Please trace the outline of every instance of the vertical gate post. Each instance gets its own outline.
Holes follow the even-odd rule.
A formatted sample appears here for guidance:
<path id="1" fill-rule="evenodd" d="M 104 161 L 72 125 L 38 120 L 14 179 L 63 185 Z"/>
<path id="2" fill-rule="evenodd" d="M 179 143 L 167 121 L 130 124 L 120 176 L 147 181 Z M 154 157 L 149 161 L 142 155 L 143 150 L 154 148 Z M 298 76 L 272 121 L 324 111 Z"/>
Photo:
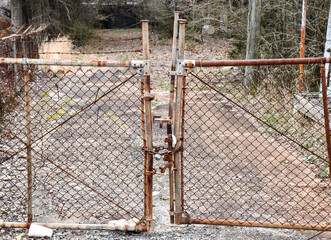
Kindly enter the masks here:
<path id="1" fill-rule="evenodd" d="M 175 71 L 176 67 L 177 53 L 177 42 L 178 30 L 178 26 L 179 12 L 175 11 L 174 14 L 174 24 L 173 35 L 172 54 L 172 58 L 171 71 Z M 169 118 L 171 121 L 173 117 L 173 113 L 174 95 L 174 88 L 175 78 L 175 74 L 171 74 L 170 90 L 169 109 Z"/>
<path id="2" fill-rule="evenodd" d="M 323 105 L 324 114 L 325 130 L 327 146 L 328 157 L 329 165 L 329 176 L 331 180 L 331 147 L 330 130 L 329 113 L 328 109 L 327 90 L 325 72 L 325 63 L 322 63 L 321 68 L 321 77 L 322 87 Z"/>
<path id="3" fill-rule="evenodd" d="M 146 61 L 146 64 L 144 68 L 144 80 L 145 94 L 144 98 L 145 102 L 145 123 L 146 139 L 146 143 L 147 149 L 144 150 L 147 151 L 146 167 L 145 171 L 146 185 L 146 211 L 145 215 L 146 217 L 147 231 L 149 232 L 153 231 L 153 203 L 152 199 L 153 179 L 154 170 L 153 169 L 153 149 L 152 126 L 151 102 L 153 98 L 151 95 L 150 70 L 150 65 L 148 61 Z M 144 60 L 148 60 L 149 60 L 149 39 L 148 24 L 148 20 L 142 20 L 142 32 L 143 52 Z"/>
<path id="4" fill-rule="evenodd" d="M 13 70 L 14 78 L 14 83 L 15 87 L 14 88 L 16 93 L 17 89 L 18 79 L 18 67 L 15 63 L 14 65 L 14 72 Z M 19 38 L 15 37 L 13 39 L 13 58 L 17 58 L 17 42 Z"/>
<path id="5" fill-rule="evenodd" d="M 28 202 L 28 223 L 29 225 L 32 221 L 32 189 L 33 185 L 32 174 L 31 150 L 31 128 L 30 107 L 30 99 L 29 92 L 30 94 L 29 81 L 29 75 L 28 70 L 24 70 L 24 74 L 25 92 L 25 104 L 26 118 L 25 116 L 26 124 L 27 145 L 27 176 L 28 184 L 27 188 Z"/>
<path id="6" fill-rule="evenodd" d="M 180 142 L 183 141 L 181 134 L 181 120 L 183 92 L 183 83 L 185 80 L 184 71 L 182 66 L 184 58 L 185 38 L 185 32 L 186 20 L 180 18 L 179 23 L 179 31 L 178 54 L 178 60 L 176 64 L 177 83 L 175 107 L 174 122 L 174 134 L 177 140 L 177 142 L 174 150 L 175 178 L 175 223 L 180 224 L 182 216 L 183 209 L 182 203 L 181 178 L 182 180 L 181 171 L 182 168 L 180 160 L 180 146 L 181 146 Z"/>
<path id="7" fill-rule="evenodd" d="M 168 140 L 172 140 L 172 126 L 171 128 L 173 117 L 174 93 L 175 77 L 176 75 L 172 72 L 174 72 L 176 68 L 177 52 L 177 46 L 178 26 L 179 12 L 175 10 L 174 15 L 174 24 L 173 35 L 172 56 L 171 75 L 170 84 L 170 88 L 169 109 L 169 114 L 170 124 L 169 122 L 167 128 Z M 173 167 L 169 167 L 169 203 L 170 223 L 173 224 L 174 222 L 174 179 Z M 173 141 L 168 141 L 168 149 L 171 153 L 173 151 L 172 142 Z M 171 161 L 170 164 L 173 165 L 173 157 L 171 157 Z"/>

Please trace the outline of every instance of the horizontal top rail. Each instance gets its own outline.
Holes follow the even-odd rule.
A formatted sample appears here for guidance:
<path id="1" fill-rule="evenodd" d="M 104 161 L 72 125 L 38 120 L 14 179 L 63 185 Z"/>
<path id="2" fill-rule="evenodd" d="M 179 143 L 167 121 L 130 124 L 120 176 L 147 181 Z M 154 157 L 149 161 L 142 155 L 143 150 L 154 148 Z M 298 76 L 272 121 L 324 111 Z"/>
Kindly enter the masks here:
<path id="1" fill-rule="evenodd" d="M 68 66 L 82 66 L 103 67 L 128 67 L 141 68 L 145 66 L 146 65 L 146 61 L 141 60 L 121 61 L 92 61 L 70 60 L 45 60 L 39 59 L 17 58 L 0 58 L 0 64 L 9 64 L 30 65 L 47 65 Z"/>
<path id="2" fill-rule="evenodd" d="M 331 62 L 331 58 L 329 57 L 318 57 L 316 58 L 295 58 L 273 59 L 263 59 L 241 60 L 184 60 L 183 65 L 184 63 L 184 67 L 207 67 L 228 66 L 243 66 L 266 65 L 276 65 L 299 64 L 312 64 L 325 63 L 329 63 Z"/>

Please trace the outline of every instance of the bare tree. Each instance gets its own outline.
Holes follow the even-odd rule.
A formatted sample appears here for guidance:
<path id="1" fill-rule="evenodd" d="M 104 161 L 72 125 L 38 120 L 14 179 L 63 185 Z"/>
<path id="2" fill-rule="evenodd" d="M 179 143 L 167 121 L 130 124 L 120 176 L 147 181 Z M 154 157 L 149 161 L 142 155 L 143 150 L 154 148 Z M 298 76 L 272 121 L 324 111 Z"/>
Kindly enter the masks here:
<path id="1" fill-rule="evenodd" d="M 246 59 L 253 59 L 257 57 L 258 57 L 257 48 L 260 33 L 261 15 L 261 0 L 250 0 L 249 3 L 248 23 L 247 28 L 247 40 L 246 55 Z M 253 68 L 252 66 L 247 66 L 245 69 L 245 85 L 250 85 L 252 80 L 252 76 Z"/>
<path id="2" fill-rule="evenodd" d="M 22 24 L 23 26 L 23 0 L 11 0 L 11 16 L 12 24 L 15 26 L 13 27 L 19 28 Z"/>

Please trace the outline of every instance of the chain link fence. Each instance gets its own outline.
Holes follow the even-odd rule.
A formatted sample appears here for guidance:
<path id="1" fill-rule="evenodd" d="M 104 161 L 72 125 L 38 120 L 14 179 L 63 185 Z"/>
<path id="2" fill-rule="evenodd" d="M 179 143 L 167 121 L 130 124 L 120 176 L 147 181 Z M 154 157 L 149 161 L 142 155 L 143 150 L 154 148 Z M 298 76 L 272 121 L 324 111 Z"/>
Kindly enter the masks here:
<path id="1" fill-rule="evenodd" d="M 135 64 L 139 68 L 133 68 L 131 62 L 110 63 L 115 67 L 62 66 L 60 61 L 57 70 L 44 65 L 36 65 L 34 72 L 29 71 L 30 65 L 26 65 L 24 77 L 25 82 L 23 90 L 25 94 L 19 95 L 17 99 L 18 104 L 12 111 L 5 114 L 1 128 L 1 172 L 0 185 L 3 190 L 0 199 L 0 219 L 7 222 L 25 222 L 29 220 L 46 223 L 59 222 L 65 219 L 73 223 L 108 224 L 110 220 L 123 220 L 126 225 L 136 225 L 141 222 L 145 215 L 144 176 L 144 108 L 141 100 L 144 94 L 144 82 L 139 69 L 144 63 Z"/>
<path id="2" fill-rule="evenodd" d="M 22 27 L 18 29 L 15 33 L 11 32 L 10 29 L 5 30 L 0 33 L 0 56 L 3 58 L 28 58 L 35 59 L 39 58 L 38 49 L 40 45 L 37 41 L 41 39 L 40 35 L 47 27 L 47 25 L 33 26 L 32 25 L 28 26 L 23 25 Z M 20 93 L 24 87 L 23 76 L 23 65 L 10 65 L 6 64 L 0 66 L 0 121 L 6 111 L 11 111 L 17 104 L 17 100 L 16 98 Z M 33 71 L 32 67 L 30 70 Z"/>
<path id="3" fill-rule="evenodd" d="M 200 67 L 196 68 L 189 72 L 183 90 L 183 107 L 182 132 L 184 140 L 182 151 L 182 192 L 183 222 L 192 223 L 222 224 L 248 226 L 264 226 L 294 228 L 323 229 L 330 224 L 331 217 L 330 212 L 331 196 L 325 120 L 322 97 L 317 93 L 298 93 L 295 85 L 284 85 L 282 80 L 292 72 L 292 65 L 259 66 L 249 75 L 244 75 L 244 67 Z M 317 83 L 320 78 L 310 80 Z"/>

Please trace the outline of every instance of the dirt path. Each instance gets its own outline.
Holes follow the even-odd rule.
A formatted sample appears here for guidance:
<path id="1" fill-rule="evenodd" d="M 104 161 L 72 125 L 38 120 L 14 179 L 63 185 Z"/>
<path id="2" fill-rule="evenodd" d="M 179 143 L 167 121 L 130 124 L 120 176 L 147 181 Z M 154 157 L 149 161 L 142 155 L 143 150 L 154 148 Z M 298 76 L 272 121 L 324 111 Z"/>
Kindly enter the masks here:
<path id="1" fill-rule="evenodd" d="M 216 219 L 242 220 L 264 222 L 288 222 L 304 224 L 327 224 L 330 220 L 329 212 L 331 200 L 327 190 L 331 186 L 316 176 L 316 172 L 312 171 L 307 164 L 302 161 L 303 156 L 299 152 L 284 146 L 267 133 L 263 133 L 255 126 L 259 126 L 258 121 L 235 107 L 227 108 L 231 103 L 223 100 L 217 103 L 203 102 L 200 98 L 199 102 L 188 100 L 186 112 L 184 173 L 185 177 L 184 193 L 186 211 L 193 217 Z"/>

